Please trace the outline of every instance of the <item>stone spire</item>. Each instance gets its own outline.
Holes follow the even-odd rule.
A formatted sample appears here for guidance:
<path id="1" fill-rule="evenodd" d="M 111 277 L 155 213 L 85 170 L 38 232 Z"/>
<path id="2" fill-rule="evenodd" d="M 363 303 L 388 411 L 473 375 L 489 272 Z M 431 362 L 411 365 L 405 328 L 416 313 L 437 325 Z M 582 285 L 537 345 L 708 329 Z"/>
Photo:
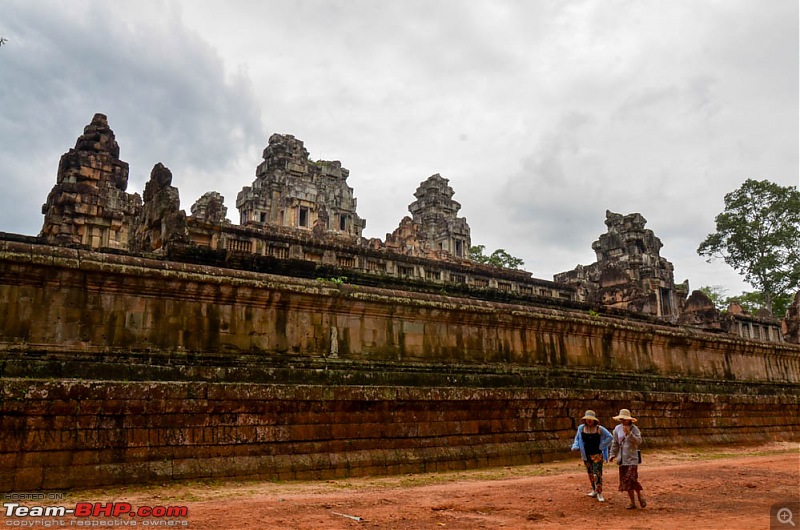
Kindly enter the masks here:
<path id="1" fill-rule="evenodd" d="M 466 257 L 471 242 L 469 226 L 464 218 L 456 217 L 462 205 L 451 198 L 455 193 L 449 185 L 449 180 L 438 174 L 434 174 L 421 183 L 414 194 L 417 200 L 410 204 L 408 208 L 414 222 L 418 224 L 422 233 L 424 233 L 431 250 L 444 250 L 455 256 L 462 258 Z"/>
<path id="2" fill-rule="evenodd" d="M 132 221 L 142 207 L 140 195 L 126 193 L 129 170 L 128 164 L 119 159 L 119 147 L 105 115 L 97 113 L 77 141 L 76 145 L 61 157 L 56 182 L 42 208 L 45 218 L 40 236 L 48 242 L 56 244 L 80 244 L 95 248 L 107 248 L 128 249 Z"/>
<path id="3" fill-rule="evenodd" d="M 132 249 L 136 251 L 152 251 L 162 249 L 168 242 L 177 241 L 187 241 L 186 215 L 180 208 L 179 190 L 172 185 L 172 172 L 161 163 L 157 163 L 152 169 L 150 179 L 145 186 L 144 195 L 144 202 L 141 215 L 137 220 Z"/>

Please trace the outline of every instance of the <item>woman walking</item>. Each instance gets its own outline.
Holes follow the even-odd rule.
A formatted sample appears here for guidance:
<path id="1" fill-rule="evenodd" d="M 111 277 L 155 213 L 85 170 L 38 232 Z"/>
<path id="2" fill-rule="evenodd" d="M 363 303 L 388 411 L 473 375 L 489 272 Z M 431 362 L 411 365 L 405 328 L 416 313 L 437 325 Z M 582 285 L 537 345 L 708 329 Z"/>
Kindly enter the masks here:
<path id="1" fill-rule="evenodd" d="M 628 409 L 621 409 L 619 415 L 613 418 L 621 423 L 616 426 L 612 434 L 613 438 L 610 451 L 610 462 L 616 459 L 619 467 L 619 491 L 627 491 L 631 503 L 625 508 L 630 509 L 636 509 L 634 493 L 636 491 L 641 508 L 645 508 L 647 504 L 642 492 L 643 488 L 638 480 L 639 447 L 643 439 L 640 431 L 634 423 L 638 420 L 633 417 Z"/>
<path id="2" fill-rule="evenodd" d="M 594 411 L 588 409 L 582 419 L 584 423 L 579 425 L 571 450 L 580 450 L 583 461 L 587 470 L 592 489 L 587 495 L 591 497 L 596 497 L 599 502 L 604 502 L 602 484 L 603 462 L 608 460 L 608 449 L 612 442 L 612 434 L 601 425 Z"/>

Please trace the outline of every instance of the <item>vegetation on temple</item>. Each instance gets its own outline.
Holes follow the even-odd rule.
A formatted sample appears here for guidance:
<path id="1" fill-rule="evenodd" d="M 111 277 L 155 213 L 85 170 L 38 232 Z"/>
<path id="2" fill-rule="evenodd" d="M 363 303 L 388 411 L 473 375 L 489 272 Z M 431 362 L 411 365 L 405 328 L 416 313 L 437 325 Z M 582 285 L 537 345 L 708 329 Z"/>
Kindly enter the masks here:
<path id="1" fill-rule="evenodd" d="M 478 245 L 469 247 L 469 253 L 468 258 L 479 263 L 499 267 L 514 269 L 520 269 L 524 264 L 523 260 L 509 254 L 503 249 L 498 249 L 488 256 L 484 254 L 485 249 L 485 245 Z"/>
<path id="2" fill-rule="evenodd" d="M 697 249 L 699 255 L 707 257 L 709 262 L 720 258 L 741 274 L 747 282 L 757 289 L 765 308 L 777 315 L 782 315 L 790 303 L 793 292 L 800 283 L 800 193 L 795 186 L 784 187 L 766 180 L 759 181 L 748 179 L 736 190 L 724 196 L 725 208 L 715 219 L 716 232 L 707 236 Z M 757 293 L 743 293 L 752 301 L 759 302 Z"/>

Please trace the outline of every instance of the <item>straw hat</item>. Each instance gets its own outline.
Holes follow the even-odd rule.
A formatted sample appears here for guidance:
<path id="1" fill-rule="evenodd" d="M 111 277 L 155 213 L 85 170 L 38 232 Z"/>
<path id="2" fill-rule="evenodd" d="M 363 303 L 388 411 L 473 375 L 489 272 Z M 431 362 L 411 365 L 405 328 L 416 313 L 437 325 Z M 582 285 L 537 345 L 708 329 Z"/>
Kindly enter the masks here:
<path id="1" fill-rule="evenodd" d="M 625 420 L 630 420 L 633 422 L 637 422 L 636 418 L 632 417 L 630 411 L 627 409 L 621 409 L 619 413 L 620 414 L 612 418 L 618 421 Z"/>
<path id="2" fill-rule="evenodd" d="M 595 413 L 593 410 L 587 410 L 584 416 L 580 419 L 585 420 L 592 420 L 598 423 L 599 424 L 600 422 Z"/>

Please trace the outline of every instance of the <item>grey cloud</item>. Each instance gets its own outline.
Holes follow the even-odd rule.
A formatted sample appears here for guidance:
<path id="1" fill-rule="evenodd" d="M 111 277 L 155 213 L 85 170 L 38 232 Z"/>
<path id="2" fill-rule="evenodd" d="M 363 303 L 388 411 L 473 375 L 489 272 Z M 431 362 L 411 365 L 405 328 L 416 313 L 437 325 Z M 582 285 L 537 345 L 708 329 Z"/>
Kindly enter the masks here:
<path id="1" fill-rule="evenodd" d="M 6 9 L 15 47 L 3 48 L 0 60 L 8 83 L 0 98 L 6 119 L 0 121 L 0 135 L 4 140 L 0 152 L 0 165 L 10 172 L 2 176 L 4 181 L 12 180 L 25 190 L 19 212 L 4 208 L 0 214 L 0 226 L 9 231 L 18 226 L 29 232 L 40 207 L 55 179 L 59 155 L 67 151 L 95 112 L 105 113 L 121 147 L 121 158 L 131 164 L 129 191 L 141 191 L 153 165 L 159 161 L 171 168 L 184 199 L 212 188 L 226 171 L 264 136 L 258 105 L 246 74 L 227 76 L 222 62 L 209 45 L 183 27 L 176 13 L 164 12 L 159 24 L 149 24 L 146 15 L 117 11 L 114 5 L 99 1 L 76 7 L 50 2 L 46 8 L 25 2 L 12 2 Z M 37 160 L 24 162 L 19 156 L 34 156 Z M 47 161 L 37 159 L 45 152 Z"/>

